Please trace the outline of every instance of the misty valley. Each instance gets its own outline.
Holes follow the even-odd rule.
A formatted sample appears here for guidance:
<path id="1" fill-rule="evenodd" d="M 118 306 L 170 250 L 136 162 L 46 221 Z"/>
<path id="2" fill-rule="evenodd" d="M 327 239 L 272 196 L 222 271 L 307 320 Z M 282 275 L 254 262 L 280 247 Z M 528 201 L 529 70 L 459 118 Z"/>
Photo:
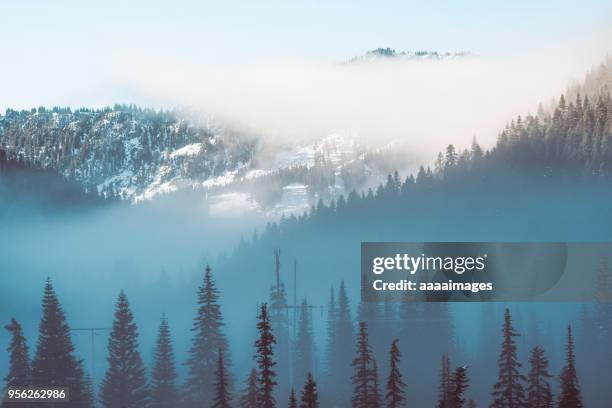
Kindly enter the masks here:
<path id="1" fill-rule="evenodd" d="M 608 374 L 612 361 L 612 278 L 608 259 L 594 259 L 583 265 L 590 278 L 577 285 L 561 278 L 556 285 L 579 292 L 591 302 L 515 302 L 439 303 L 390 300 L 371 302 L 361 300 L 360 246 L 362 242 L 603 242 L 612 241 L 612 59 L 608 59 L 535 113 L 517 116 L 501 129 L 493 145 L 447 143 L 438 156 L 422 158 L 400 140 L 364 140 L 346 130 L 292 143 L 274 143 L 262 135 L 189 110 L 159 110 L 124 104 L 102 109 L 42 108 L 7 111 L 0 119 L 0 322 L 5 329 L 0 334 L 0 373 L 7 388 L 69 387 L 70 402 L 21 403 L 5 400 L 1 406 L 270 408 L 274 407 L 335 408 L 421 407 L 567 408 L 612 406 Z M 371 59 L 470 58 L 463 54 L 406 54 L 380 48 L 351 63 L 368 63 Z"/>

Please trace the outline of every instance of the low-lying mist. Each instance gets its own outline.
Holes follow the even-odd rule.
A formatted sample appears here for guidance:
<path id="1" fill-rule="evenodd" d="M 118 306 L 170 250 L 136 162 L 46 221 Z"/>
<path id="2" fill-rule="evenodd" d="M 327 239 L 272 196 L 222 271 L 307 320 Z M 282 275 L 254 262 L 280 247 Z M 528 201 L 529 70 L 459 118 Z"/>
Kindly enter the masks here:
<path id="1" fill-rule="evenodd" d="M 148 361 L 156 333 L 148 328 L 156 327 L 162 312 L 167 314 L 178 333 L 187 334 L 194 313 L 196 290 L 201 281 L 202 271 L 208 262 L 214 268 L 221 253 L 230 253 L 241 235 L 249 236 L 263 223 L 253 214 L 220 219 L 211 217 L 201 194 L 187 193 L 159 198 L 155 201 L 132 205 L 121 203 L 96 206 L 92 209 L 78 209 L 55 212 L 41 206 L 28 206 L 18 213 L 13 206 L 9 216 L 3 217 L 0 210 L 0 327 L 14 317 L 24 326 L 32 353 L 35 348 L 36 335 L 41 312 L 42 289 L 47 276 L 52 279 L 71 327 L 111 327 L 114 303 L 120 290 L 124 289 L 132 302 L 137 322 L 141 330 L 141 344 L 144 357 Z M 78 354 L 85 359 L 89 370 L 89 334 L 73 332 Z M 100 378 L 106 353 L 106 334 L 97 340 L 96 375 Z M 3 374 L 8 363 L 6 353 L 0 353 L 0 370 Z M 0 344 L 8 344 L 9 332 L 0 329 Z M 188 336 L 175 340 L 181 349 L 187 344 Z M 191 293 L 191 297 L 181 296 L 177 297 L 176 293 Z"/>
<path id="2" fill-rule="evenodd" d="M 325 63 L 306 61 L 263 61 L 231 67 L 194 66 L 145 57 L 127 60 L 129 69 L 123 69 L 116 75 L 128 84 L 162 105 L 184 105 L 194 107 L 223 120 L 230 125 L 281 143 L 293 143 L 319 138 L 333 130 L 341 129 L 357 135 L 363 141 L 375 143 L 400 139 L 429 164 L 438 151 L 450 143 L 463 147 L 468 146 L 474 136 L 485 146 L 491 146 L 502 127 L 518 114 L 535 113 L 541 101 L 545 104 L 558 97 L 571 81 L 582 79 L 586 70 L 601 61 L 604 56 L 585 46 L 577 52 L 552 48 L 545 51 L 509 57 L 470 56 L 437 60 L 408 60 L 382 58 L 369 62 L 347 63 Z"/>

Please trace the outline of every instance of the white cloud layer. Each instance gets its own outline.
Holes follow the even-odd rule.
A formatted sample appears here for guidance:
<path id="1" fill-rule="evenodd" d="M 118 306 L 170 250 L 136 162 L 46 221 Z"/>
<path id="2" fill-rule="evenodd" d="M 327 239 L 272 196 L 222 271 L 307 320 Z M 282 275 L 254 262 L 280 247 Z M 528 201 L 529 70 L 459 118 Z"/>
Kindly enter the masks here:
<path id="1" fill-rule="evenodd" d="M 548 52 L 507 58 L 490 58 L 478 56 L 461 59 L 436 61 L 404 61 L 392 60 L 358 64 L 316 63 L 304 61 L 267 61 L 224 68 L 181 64 L 149 58 L 134 58 L 117 73 L 122 80 L 159 104 L 189 106 L 213 115 L 235 127 L 260 134 L 272 140 L 290 142 L 321 137 L 334 128 L 356 133 L 365 140 L 376 141 L 400 138 L 419 154 L 430 160 L 433 153 L 449 143 L 467 147 L 474 135 L 485 145 L 493 144 L 502 125 L 517 115 L 535 112 L 540 102 L 546 103 L 563 92 L 571 80 L 580 80 L 588 68 L 605 58 L 603 54 L 594 55 L 587 50 L 568 52 L 567 46 L 558 52 L 552 47 Z"/>

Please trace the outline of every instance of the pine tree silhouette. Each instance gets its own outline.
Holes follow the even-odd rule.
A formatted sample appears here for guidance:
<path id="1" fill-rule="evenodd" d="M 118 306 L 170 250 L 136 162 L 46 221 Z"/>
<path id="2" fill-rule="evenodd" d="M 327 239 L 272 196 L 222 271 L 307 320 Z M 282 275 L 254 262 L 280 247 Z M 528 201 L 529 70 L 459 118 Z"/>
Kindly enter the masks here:
<path id="1" fill-rule="evenodd" d="M 314 350 L 313 334 L 312 330 L 311 313 L 306 299 L 304 299 L 301 306 L 298 327 L 297 340 L 295 346 L 295 352 L 294 375 L 293 380 L 295 384 L 302 384 L 305 380 L 307 372 L 313 372 Z"/>
<path id="2" fill-rule="evenodd" d="M 349 302 L 344 282 L 341 282 L 338 295 L 338 303 L 335 316 L 335 321 L 334 336 L 331 341 L 331 354 L 329 364 L 330 386 L 332 390 L 330 405 L 343 406 L 348 405 L 351 392 L 350 384 L 337 380 L 343 378 L 350 378 L 351 374 L 352 351 L 345 345 L 353 343 L 353 323 L 350 310 Z"/>
<path id="3" fill-rule="evenodd" d="M 20 387 L 31 386 L 32 382 L 31 377 L 31 370 L 29 358 L 29 349 L 20 324 L 13 318 L 10 323 L 3 327 L 11 333 L 11 341 L 7 350 L 9 353 L 9 368 L 8 373 L 4 379 L 6 387 Z"/>
<path id="4" fill-rule="evenodd" d="M 517 357 L 517 347 L 514 338 L 520 335 L 514 329 L 512 325 L 512 320 L 509 309 L 505 310 L 504 322 L 502 331 L 503 335 L 502 348 L 498 361 L 499 376 L 492 393 L 493 401 L 490 408 L 523 408 L 525 405 L 525 400 L 523 384 L 525 377 L 519 373 L 520 364 Z"/>
<path id="5" fill-rule="evenodd" d="M 269 305 L 268 309 L 272 330 L 274 334 L 276 342 L 275 353 L 275 370 L 277 374 L 277 380 L 276 392 L 283 402 L 288 396 L 290 384 L 289 382 L 290 372 L 290 335 L 289 321 L 287 313 L 287 297 L 284 283 L 280 278 L 280 250 L 277 249 L 274 253 L 279 275 L 277 282 L 270 288 Z"/>
<path id="6" fill-rule="evenodd" d="M 396 408 L 404 406 L 405 396 L 405 384 L 402 379 L 403 375 L 400 371 L 399 367 L 402 355 L 398 346 L 399 339 L 395 339 L 391 344 L 390 355 L 390 368 L 387 383 L 387 392 L 385 399 L 387 408 Z"/>
<path id="7" fill-rule="evenodd" d="M 256 359 L 259 368 L 258 379 L 259 399 L 258 408 L 274 408 L 276 404 L 275 399 L 273 394 L 276 383 L 276 373 L 274 370 L 275 363 L 274 358 L 273 347 L 276 342 L 274 335 L 273 335 L 266 303 L 261 306 L 257 327 L 259 334 L 259 339 L 255 342 L 256 350 Z"/>
<path id="8" fill-rule="evenodd" d="M 297 401 L 295 394 L 294 388 L 292 386 L 290 393 L 288 408 L 298 408 Z"/>
<path id="9" fill-rule="evenodd" d="M 450 360 L 447 354 L 444 354 L 441 359 L 440 380 L 438 391 L 438 397 L 437 408 L 452 408 L 451 403 L 452 381 L 450 371 Z"/>
<path id="10" fill-rule="evenodd" d="M 581 393 L 575 365 L 574 343 L 572 333 L 571 325 L 568 325 L 567 332 L 566 359 L 566 364 L 563 368 L 560 375 L 560 391 L 558 408 L 582 408 L 583 406 Z"/>
<path id="11" fill-rule="evenodd" d="M 375 380 L 374 375 L 374 359 L 371 348 L 368 342 L 367 324 L 364 322 L 359 322 L 359 331 L 357 341 L 357 356 L 353 359 L 352 366 L 354 370 L 352 381 L 354 389 L 353 393 L 352 404 L 352 408 L 371 408 L 373 397 Z"/>
<path id="12" fill-rule="evenodd" d="M 131 407 L 136 408 L 147 407 L 148 401 L 148 392 L 143 361 L 138 350 L 138 336 L 137 329 L 126 294 L 121 290 L 117 301 L 113 324 L 108 343 L 108 362 L 109 366 L 101 385 L 101 403 L 104 408 L 116 408 Z"/>
<path id="13" fill-rule="evenodd" d="M 551 396 L 551 388 L 548 379 L 552 377 L 547 369 L 549 364 L 542 347 L 537 346 L 532 349 L 529 361 L 530 365 L 530 370 L 527 377 L 528 384 L 527 389 L 527 403 L 530 408 L 546 408 L 548 404 L 549 396 Z"/>
<path id="14" fill-rule="evenodd" d="M 325 405 L 333 405 L 336 396 L 336 391 L 332 385 L 334 381 L 335 370 L 333 370 L 335 357 L 334 351 L 336 340 L 335 332 L 337 323 L 337 309 L 333 286 L 330 289 L 330 297 L 328 303 L 326 325 L 326 337 L 325 360 L 325 372 L 324 370 L 326 380 L 322 385 L 322 400 Z"/>
<path id="15" fill-rule="evenodd" d="M 231 401 L 232 397 L 229 391 L 229 377 L 226 371 L 222 350 L 219 350 L 219 354 L 218 367 L 216 373 L 216 378 L 214 387 L 215 395 L 213 404 L 211 408 L 231 408 Z"/>
<path id="16" fill-rule="evenodd" d="M 70 337 L 70 330 L 50 279 L 47 279 L 45 286 L 42 307 L 42 317 L 39 328 L 39 334 L 36 352 L 31 366 L 32 380 L 32 385 L 42 387 L 68 387 L 70 395 L 70 403 L 61 403 L 66 406 L 83 407 L 89 406 L 86 391 L 85 379 L 82 367 L 82 362 L 74 357 L 74 347 Z"/>
<path id="17" fill-rule="evenodd" d="M 203 284 L 199 288 L 197 301 L 198 307 L 197 315 L 194 319 L 192 329 L 193 337 L 188 359 L 186 363 L 188 373 L 185 385 L 185 401 L 188 405 L 197 406 L 210 406 L 212 402 L 214 375 L 218 362 L 219 350 L 223 351 L 225 358 L 225 364 L 229 366 L 230 360 L 227 340 L 222 330 L 224 325 L 219 302 L 219 293 L 212 276 L 211 268 L 207 265 L 205 271 Z"/>
<path id="18" fill-rule="evenodd" d="M 152 371 L 152 381 L 151 400 L 153 407 L 166 408 L 176 407 L 178 395 L 176 383 L 177 377 L 173 347 L 168 322 L 164 315 L 159 328 L 157 343 L 154 353 L 154 363 Z"/>
<path id="19" fill-rule="evenodd" d="M 301 397 L 301 401 L 300 408 L 318 408 L 318 395 L 316 382 L 314 380 L 312 374 L 308 372 L 306 381 L 304 385 Z"/>
<path id="20" fill-rule="evenodd" d="M 253 368 L 250 372 L 245 383 L 246 385 L 241 395 L 239 403 L 240 408 L 258 408 L 259 395 L 258 390 L 258 386 L 257 371 Z"/>
<path id="21" fill-rule="evenodd" d="M 469 385 L 469 380 L 467 374 L 467 366 L 463 366 L 456 369 L 453 374 L 451 387 L 450 400 L 450 408 L 463 408 L 465 403 L 464 394 Z"/>

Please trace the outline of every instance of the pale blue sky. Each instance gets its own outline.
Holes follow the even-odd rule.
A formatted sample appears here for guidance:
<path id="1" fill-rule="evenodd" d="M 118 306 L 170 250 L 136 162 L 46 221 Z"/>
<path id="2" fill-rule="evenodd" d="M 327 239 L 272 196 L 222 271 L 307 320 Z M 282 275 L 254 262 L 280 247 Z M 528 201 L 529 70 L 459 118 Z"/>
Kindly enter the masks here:
<path id="1" fill-rule="evenodd" d="M 0 108 L 61 104 L 99 104 L 128 101 L 133 97 L 123 84 L 116 83 L 111 73 L 120 69 L 121 59 L 127 56 L 149 55 L 179 63 L 215 65 L 233 65 L 272 58 L 341 61 L 376 47 L 391 47 L 403 50 L 471 51 L 483 55 L 507 55 L 534 51 L 595 35 L 612 17 L 612 4 L 609 0 L 565 1 L 459 1 L 451 2 L 429 1 L 292 0 L 276 1 L 231 0 L 205 1 L 72 1 L 0 0 L 2 56 L 0 60 Z"/>

